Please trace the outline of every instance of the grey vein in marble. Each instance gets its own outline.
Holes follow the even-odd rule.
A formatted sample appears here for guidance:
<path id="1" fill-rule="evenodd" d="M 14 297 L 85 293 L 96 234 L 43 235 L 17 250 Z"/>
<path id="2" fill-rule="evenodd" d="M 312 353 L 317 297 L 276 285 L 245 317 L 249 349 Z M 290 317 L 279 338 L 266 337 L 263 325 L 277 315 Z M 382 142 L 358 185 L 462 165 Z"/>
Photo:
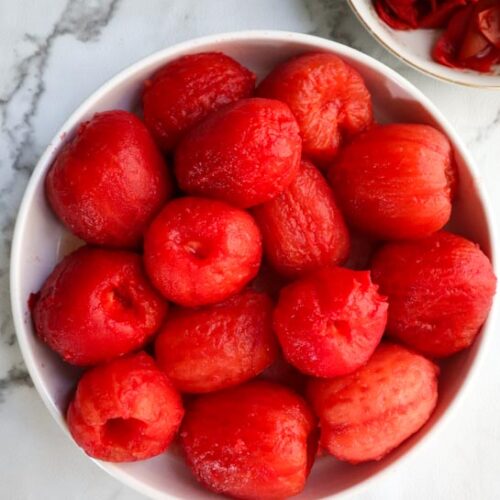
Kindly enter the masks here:
<path id="1" fill-rule="evenodd" d="M 345 20 L 352 15 L 349 7 L 346 2 L 333 2 L 330 0 L 305 0 L 304 3 L 316 28 L 310 33 L 320 36 L 331 38 L 351 46 L 356 46 L 356 38 L 352 31 L 345 29 Z"/>
<path id="2" fill-rule="evenodd" d="M 346 0 L 304 0 L 304 5 L 308 11 L 315 28 L 311 33 L 315 35 L 331 39 L 357 49 L 363 52 L 368 53 L 384 63 L 389 64 L 398 71 L 404 71 L 408 69 L 402 62 L 389 53 L 382 47 L 375 43 L 370 34 L 366 32 L 350 8 Z"/>
<path id="3" fill-rule="evenodd" d="M 29 375 L 25 369 L 15 366 L 8 370 L 7 376 L 0 379 L 0 403 L 4 402 L 4 391 L 11 389 L 13 387 L 25 386 L 28 387 L 33 387 L 33 384 Z"/>
<path id="4" fill-rule="evenodd" d="M 37 109 L 38 102 L 44 90 L 43 76 L 53 43 L 57 38 L 66 35 L 72 35 L 81 41 L 88 41 L 98 37 L 102 28 L 107 25 L 117 7 L 120 0 L 108 0 L 93 4 L 85 0 L 69 0 L 60 18 L 48 36 L 42 40 L 26 35 L 37 47 L 36 52 L 19 63 L 17 83 L 9 96 L 0 100 L 2 116 L 1 127 L 2 131 L 8 135 L 15 147 L 12 168 L 16 170 L 25 169 L 31 172 L 33 161 L 33 156 L 26 162 L 23 154 L 23 148 L 29 146 L 32 132 L 31 119 Z M 25 88 L 28 81 L 31 87 L 31 99 L 27 110 L 22 117 L 22 122 L 10 127 L 6 125 L 7 120 L 8 104 L 13 100 L 17 93 Z M 34 78 L 33 82 L 29 82 L 30 77 Z"/>
<path id="5" fill-rule="evenodd" d="M 8 262 L 16 211 L 29 176 L 41 152 L 33 143 L 33 129 L 32 120 L 36 113 L 40 99 L 44 92 L 44 75 L 54 42 L 60 37 L 70 35 L 84 42 L 96 40 L 115 12 L 121 0 L 106 0 L 99 2 L 90 2 L 86 0 L 69 0 L 57 21 L 48 35 L 43 38 L 37 38 L 26 33 L 25 38 L 37 47 L 30 55 L 20 60 L 15 69 L 13 83 L 6 95 L 0 97 L 0 163 L 2 167 L 2 187 L 0 191 L 0 211 L 3 215 L 1 224 L 0 257 L 1 262 Z M 15 346 L 15 334 L 10 312 L 10 303 L 8 289 L 8 272 L 4 267 L 0 272 L 0 334 L 4 347 L 9 348 Z M 4 392 L 15 385 L 30 385 L 29 377 L 17 353 L 17 361 L 0 380 L 0 403 Z"/>
<path id="6" fill-rule="evenodd" d="M 495 115 L 491 121 L 484 125 L 476 128 L 476 133 L 474 137 L 471 142 L 474 145 L 476 145 L 484 142 L 491 138 L 491 136 L 495 134 L 499 135 L 498 128 L 500 125 L 500 108 L 499 106 Z"/>

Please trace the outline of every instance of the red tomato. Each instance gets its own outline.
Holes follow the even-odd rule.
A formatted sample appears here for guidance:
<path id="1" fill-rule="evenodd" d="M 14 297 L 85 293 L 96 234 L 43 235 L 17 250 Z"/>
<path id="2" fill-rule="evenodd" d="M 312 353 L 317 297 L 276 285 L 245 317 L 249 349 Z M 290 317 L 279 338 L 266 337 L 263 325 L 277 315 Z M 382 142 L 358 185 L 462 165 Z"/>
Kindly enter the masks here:
<path id="1" fill-rule="evenodd" d="M 199 397 L 189 406 L 181 428 L 180 435 L 185 457 L 197 480 L 214 492 L 236 498 L 251 500 L 271 500 L 287 498 L 302 492 L 316 454 L 317 446 L 316 420 L 305 401 L 288 388 L 262 380 L 252 382 L 233 388 Z"/>
<path id="2" fill-rule="evenodd" d="M 210 392 L 234 386 L 253 378 L 273 363 L 277 355 L 277 342 L 272 330 L 272 303 L 267 294 L 246 290 L 222 302 L 194 309 L 174 309 L 157 338 L 155 346 L 156 359 L 176 388 L 183 392 L 196 393 Z"/>
<path id="3" fill-rule="evenodd" d="M 377 349 L 366 365 L 350 375 L 328 379 L 314 379 L 309 382 L 308 393 L 314 409 L 320 420 L 321 435 L 320 442 L 322 447 L 337 458 L 354 464 L 372 460 L 379 460 L 422 427 L 428 419 L 435 408 L 438 396 L 438 380 L 439 368 L 429 360 L 398 345 L 383 343 Z"/>
<path id="4" fill-rule="evenodd" d="M 337 205 L 330 187 L 320 172 L 312 163 L 303 160 L 298 176 L 285 191 L 267 203 L 255 207 L 254 214 L 262 232 L 266 257 L 276 270 L 286 276 L 297 275 L 330 264 L 339 264 L 345 260 L 349 252 L 349 234 L 342 215 Z"/>
<path id="5" fill-rule="evenodd" d="M 332 377 L 347 374 L 357 369 L 368 360 L 380 341 L 386 325 L 388 304 L 385 297 L 378 293 L 378 287 L 372 283 L 369 271 L 355 271 L 337 267 L 327 267 L 314 272 L 283 288 L 280 294 L 280 298 L 274 312 L 274 327 L 287 361 L 305 374 L 321 377 Z"/>
<path id="6" fill-rule="evenodd" d="M 91 369 L 84 374 L 78 383 L 75 396 L 71 402 L 67 414 L 68 428 L 75 441 L 90 457 L 113 462 L 127 462 L 146 459 L 158 455 L 167 449 L 175 435 L 182 419 L 184 412 L 181 399 L 164 373 L 157 368 L 152 358 L 143 352 L 134 355 L 114 360 Z"/>
<path id="7" fill-rule="evenodd" d="M 262 253 L 261 234 L 254 220 L 247 212 L 216 200 L 193 197 L 185 197 L 176 199 L 167 204 L 154 220 L 146 232 L 144 246 L 144 259 L 146 270 L 153 284 L 168 300 L 187 307 L 193 307 L 218 302 L 241 290 L 257 273 L 260 265 Z"/>
<path id="8" fill-rule="evenodd" d="M 66 257 L 57 265 L 44 284 L 33 308 L 33 319 L 37 335 L 68 363 L 84 366 L 106 361 L 142 347 L 159 328 L 167 311 L 167 304 L 151 286 L 144 272 L 140 255 L 131 252 L 87 247 L 82 247 Z"/>
<path id="9" fill-rule="evenodd" d="M 164 161 L 145 125 L 134 114 L 121 110 L 101 112 L 80 125 L 74 137 L 65 144 L 57 156 L 47 175 L 45 183 L 47 197 L 53 210 L 69 230 L 88 243 L 117 247 L 135 247 L 141 242 L 144 230 L 172 192 L 171 180 Z"/>

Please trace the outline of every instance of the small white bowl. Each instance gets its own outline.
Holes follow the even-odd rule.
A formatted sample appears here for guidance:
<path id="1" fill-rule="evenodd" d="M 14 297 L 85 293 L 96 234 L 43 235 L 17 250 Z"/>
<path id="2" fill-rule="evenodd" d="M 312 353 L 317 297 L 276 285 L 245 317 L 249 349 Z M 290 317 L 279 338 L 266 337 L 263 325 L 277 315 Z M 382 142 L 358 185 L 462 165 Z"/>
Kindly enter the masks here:
<path id="1" fill-rule="evenodd" d="M 431 55 L 432 49 L 442 30 L 419 29 L 406 31 L 393 29 L 380 19 L 373 5 L 372 0 L 348 0 L 349 5 L 370 34 L 384 47 L 404 62 L 423 73 L 444 81 L 471 87 L 500 89 L 500 66 L 496 67 L 491 73 L 483 73 L 472 70 L 447 67 L 434 61 Z"/>
<path id="2" fill-rule="evenodd" d="M 74 240 L 53 215 L 48 206 L 44 194 L 44 176 L 66 138 L 71 136 L 80 122 L 91 117 L 96 112 L 115 108 L 136 109 L 143 81 L 162 65 L 182 55 L 204 51 L 221 51 L 235 58 L 262 77 L 277 63 L 297 54 L 309 51 L 325 51 L 337 54 L 359 70 L 372 93 L 377 117 L 380 121 L 406 121 L 432 124 L 447 134 L 453 145 L 461 179 L 452 225 L 456 230 L 478 242 L 497 266 L 496 250 L 498 246 L 492 222 L 492 214 L 479 181 L 479 172 L 457 135 L 434 105 L 418 90 L 395 72 L 373 59 L 344 45 L 308 35 L 284 32 L 248 31 L 212 36 L 182 43 L 151 55 L 118 74 L 86 100 L 72 115 L 53 139 L 36 166 L 24 196 L 17 219 L 11 257 L 11 297 L 15 327 L 23 356 L 37 390 L 54 418 L 67 434 L 64 415 L 70 395 L 76 384 L 78 370 L 66 365 L 35 337 L 31 321 L 28 301 L 30 294 L 37 291 L 56 264 L 74 245 Z M 304 493 L 297 498 L 330 498 L 352 490 L 390 470 L 392 465 L 412 452 L 436 430 L 455 409 L 457 401 L 475 371 L 491 337 L 495 334 L 491 325 L 494 307 L 482 333 L 472 348 L 448 361 L 441 377 L 439 405 L 430 422 L 416 435 L 382 461 L 358 466 L 347 465 L 328 457 L 318 458 Z M 144 462 L 117 464 L 95 461 L 108 473 L 145 495 L 155 498 L 203 499 L 213 496 L 196 484 L 179 456 L 172 452 Z"/>

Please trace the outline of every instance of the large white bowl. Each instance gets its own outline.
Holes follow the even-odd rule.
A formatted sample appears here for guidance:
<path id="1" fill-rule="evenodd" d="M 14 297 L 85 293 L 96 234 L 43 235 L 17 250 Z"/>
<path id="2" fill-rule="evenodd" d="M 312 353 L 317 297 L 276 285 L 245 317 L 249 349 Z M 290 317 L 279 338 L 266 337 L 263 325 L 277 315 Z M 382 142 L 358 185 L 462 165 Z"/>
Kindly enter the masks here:
<path id="1" fill-rule="evenodd" d="M 432 49 L 442 30 L 419 29 L 406 31 L 393 29 L 381 20 L 374 8 L 372 0 L 347 0 L 353 11 L 373 37 L 388 50 L 403 61 L 416 69 L 428 75 L 444 81 L 471 87 L 500 89 L 500 66 L 496 67 L 491 73 L 483 73 L 473 70 L 447 67 L 434 61 L 431 55 Z"/>
<path id="2" fill-rule="evenodd" d="M 15 230 L 11 260 L 11 294 L 14 320 L 20 346 L 33 381 L 48 410 L 66 433 L 64 415 L 69 397 L 75 386 L 78 371 L 66 365 L 35 337 L 28 307 L 29 294 L 38 290 L 55 265 L 73 244 L 71 238 L 49 209 L 44 194 L 44 177 L 55 156 L 67 137 L 72 135 L 77 125 L 97 112 L 115 108 L 136 109 L 143 81 L 163 64 L 182 55 L 203 51 L 221 51 L 235 58 L 262 77 L 277 63 L 297 54 L 309 51 L 325 51 L 337 54 L 358 69 L 363 76 L 373 96 L 377 118 L 382 121 L 406 121 L 432 124 L 447 134 L 453 145 L 461 179 L 452 225 L 457 231 L 476 240 L 497 265 L 495 254 L 497 245 L 489 207 L 479 181 L 480 174 L 459 138 L 442 115 L 422 93 L 393 71 L 370 57 L 338 43 L 307 35 L 283 32 L 249 31 L 212 36 L 183 43 L 156 53 L 133 65 L 116 76 L 98 90 L 77 109 L 50 143 L 33 172 L 20 209 Z M 436 430 L 455 409 L 457 401 L 478 365 L 482 354 L 487 349 L 488 339 L 493 335 L 491 314 L 473 348 L 447 362 L 441 378 L 439 404 L 430 422 L 416 435 L 382 461 L 353 467 L 327 457 L 318 459 L 304 492 L 299 498 L 330 498 L 354 488 L 390 469 L 396 461 L 412 452 Z M 196 485 L 178 455 L 172 452 L 144 462 L 120 464 L 95 462 L 117 479 L 146 495 L 156 498 L 208 499 L 211 495 Z"/>

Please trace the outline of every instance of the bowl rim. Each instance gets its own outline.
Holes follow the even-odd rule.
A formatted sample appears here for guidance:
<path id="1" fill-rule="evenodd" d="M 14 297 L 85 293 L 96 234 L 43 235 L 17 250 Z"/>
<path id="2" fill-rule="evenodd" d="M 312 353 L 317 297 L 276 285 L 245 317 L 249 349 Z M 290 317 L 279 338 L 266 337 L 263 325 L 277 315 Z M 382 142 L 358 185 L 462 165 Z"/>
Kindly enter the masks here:
<path id="1" fill-rule="evenodd" d="M 59 412 L 41 378 L 34 355 L 28 343 L 28 330 L 24 316 L 20 285 L 22 237 L 35 191 L 43 178 L 59 145 L 63 142 L 67 132 L 73 130 L 90 108 L 110 91 L 140 71 L 186 51 L 203 50 L 204 45 L 231 42 L 266 41 L 270 43 L 295 42 L 311 46 L 312 50 L 330 51 L 342 56 L 346 55 L 374 70 L 379 74 L 396 82 L 424 106 L 439 124 L 459 152 L 473 180 L 484 211 L 486 226 L 490 241 L 492 266 L 495 271 L 500 258 L 500 252 L 497 248 L 497 234 L 492 207 L 477 166 L 458 135 L 439 109 L 415 86 L 392 69 L 372 57 L 341 43 L 313 35 L 279 30 L 242 30 L 210 35 L 191 39 L 161 49 L 124 68 L 90 94 L 70 115 L 53 137 L 39 159 L 29 179 L 17 214 L 10 255 L 10 297 L 14 327 L 23 358 L 36 390 L 55 421 L 77 448 L 67 428 L 64 415 Z M 478 372 L 493 336 L 489 331 L 494 327 L 500 298 L 496 295 L 487 319 L 482 329 L 480 343 L 468 374 L 445 411 L 429 430 L 427 434 L 400 457 L 375 474 L 341 491 L 328 496 L 327 498 L 339 498 L 358 493 L 393 471 L 418 452 L 438 434 L 462 402 Z M 114 478 L 150 498 L 174 499 L 181 498 L 169 492 L 162 491 L 137 479 L 121 469 L 118 464 L 104 462 L 85 455 Z"/>
<path id="2" fill-rule="evenodd" d="M 375 40 L 389 52 L 412 68 L 423 74 L 434 78 L 440 81 L 475 89 L 494 90 L 500 90 L 500 84 L 480 83 L 474 83 L 458 79 L 453 79 L 433 71 L 424 68 L 420 65 L 404 56 L 374 31 L 371 24 L 359 10 L 356 0 L 347 0 L 348 3 L 351 9 L 363 26 Z M 477 76 L 480 77 L 481 73 L 477 72 Z M 460 71 L 456 71 L 458 76 Z"/>

